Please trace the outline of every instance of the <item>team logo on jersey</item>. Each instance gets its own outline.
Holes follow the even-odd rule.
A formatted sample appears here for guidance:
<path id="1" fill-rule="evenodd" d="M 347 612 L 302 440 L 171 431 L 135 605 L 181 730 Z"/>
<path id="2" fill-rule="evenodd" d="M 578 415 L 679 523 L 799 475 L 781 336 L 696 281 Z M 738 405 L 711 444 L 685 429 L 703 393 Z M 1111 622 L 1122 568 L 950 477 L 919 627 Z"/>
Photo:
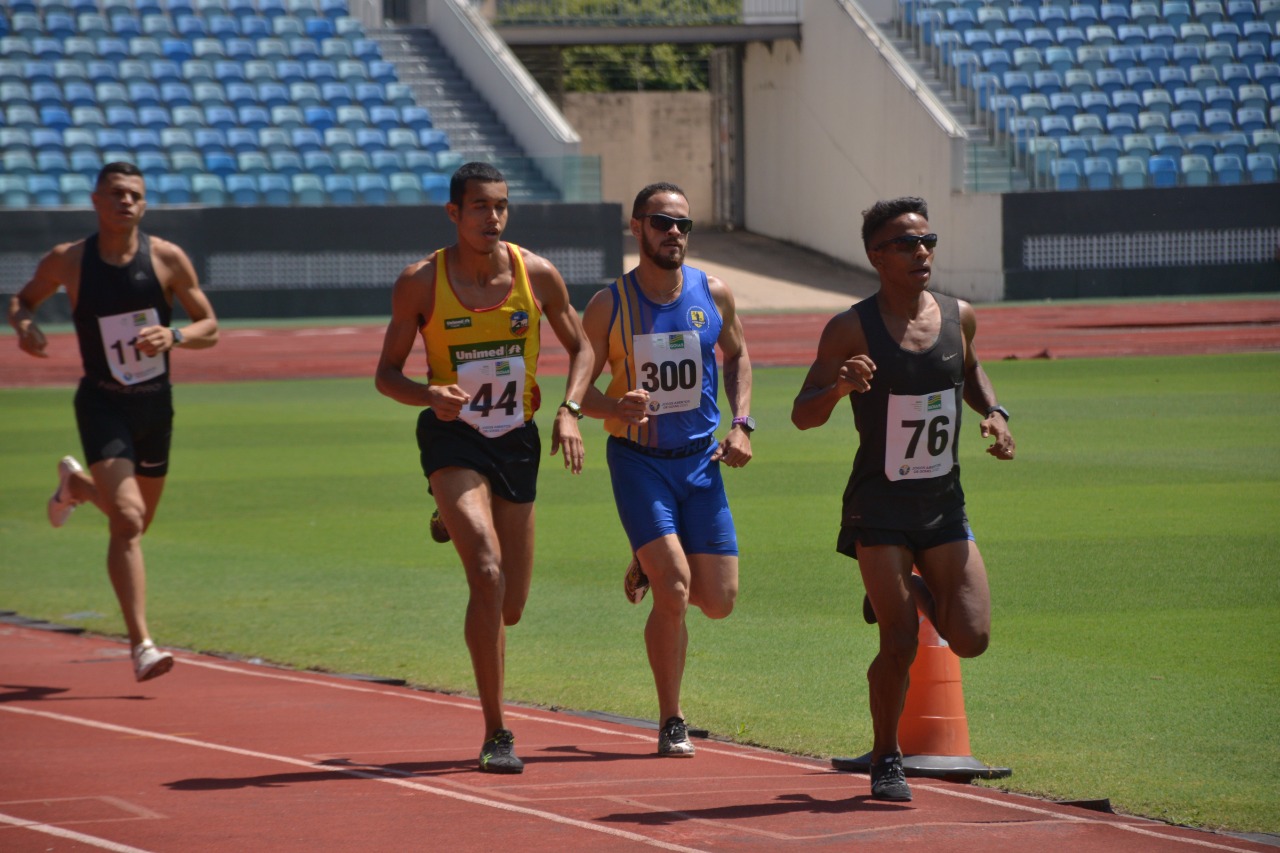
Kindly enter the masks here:
<path id="1" fill-rule="evenodd" d="M 515 311 L 510 318 L 510 324 L 511 332 L 517 336 L 522 336 L 526 334 L 529 328 L 530 320 L 528 313 L 524 311 Z"/>
<path id="2" fill-rule="evenodd" d="M 942 406 L 942 397 L 941 393 L 937 393 L 928 395 L 927 404 L 927 411 L 934 411 L 941 410 Z"/>
<path id="3" fill-rule="evenodd" d="M 468 328 L 472 325 L 470 317 L 461 317 L 459 318 L 446 318 L 444 321 L 444 329 L 457 329 Z"/>
<path id="4" fill-rule="evenodd" d="M 694 329 L 701 329 L 707 324 L 707 315 L 705 310 L 697 306 L 695 306 L 689 309 L 688 316 L 688 320 Z"/>

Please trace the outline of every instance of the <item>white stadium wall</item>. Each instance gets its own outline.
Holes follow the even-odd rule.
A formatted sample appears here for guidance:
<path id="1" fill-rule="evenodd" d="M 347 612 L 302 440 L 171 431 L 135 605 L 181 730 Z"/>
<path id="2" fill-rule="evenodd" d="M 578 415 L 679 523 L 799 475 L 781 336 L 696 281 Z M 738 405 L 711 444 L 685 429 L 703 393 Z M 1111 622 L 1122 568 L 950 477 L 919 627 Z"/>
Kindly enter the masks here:
<path id="1" fill-rule="evenodd" d="M 931 224 L 941 237 L 933 279 L 938 290 L 975 301 L 995 301 L 1003 298 L 1001 198 L 998 194 L 965 194 L 952 189 L 961 185 L 965 140 L 962 129 L 946 113 L 857 6 L 836 0 L 805 0 L 801 13 L 803 44 L 788 41 L 747 46 L 743 69 L 746 227 L 751 231 L 805 246 L 861 268 L 870 269 L 860 239 L 861 211 L 879 199 L 915 194 L 929 201 Z"/>

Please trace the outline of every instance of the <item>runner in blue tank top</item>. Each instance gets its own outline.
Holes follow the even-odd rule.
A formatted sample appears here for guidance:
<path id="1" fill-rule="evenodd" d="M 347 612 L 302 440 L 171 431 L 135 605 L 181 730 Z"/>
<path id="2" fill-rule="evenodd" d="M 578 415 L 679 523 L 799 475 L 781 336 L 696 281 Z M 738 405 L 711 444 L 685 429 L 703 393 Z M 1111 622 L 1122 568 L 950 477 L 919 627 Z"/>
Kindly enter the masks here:
<path id="1" fill-rule="evenodd" d="M 218 338 L 217 320 L 187 254 L 174 243 L 142 233 L 138 228 L 146 209 L 144 177 L 135 165 L 116 161 L 101 168 L 92 198 L 98 221 L 98 233 L 80 241 L 57 245 L 38 264 L 33 278 L 10 300 L 9 321 L 17 332 L 20 349 L 36 357 L 46 357 L 47 341 L 35 320 L 35 309 L 64 286 L 72 309 L 84 370 L 74 403 L 88 473 L 72 455 L 58 462 L 59 485 L 48 502 L 48 516 L 53 527 L 62 527 L 78 504 L 93 503 L 109 518 L 108 570 L 132 645 L 135 676 L 139 682 L 165 674 L 173 665 L 173 657 L 153 644 L 145 617 L 145 570 L 140 541 L 155 515 L 167 476 L 172 419 L 169 353 L 175 348 L 198 349 L 214 346 Z M 192 322 L 180 328 L 171 325 L 172 303 L 176 297 Z"/>
<path id="2" fill-rule="evenodd" d="M 693 756 L 680 695 L 687 645 L 686 613 L 691 604 L 715 620 L 731 613 L 738 588 L 738 544 L 720 471 L 720 463 L 737 469 L 751 460 L 751 367 L 733 296 L 725 282 L 683 264 L 692 223 L 686 194 L 674 184 L 660 183 L 643 188 L 635 200 L 629 227 L 639 246 L 640 265 L 591 299 L 583 323 L 594 353 L 593 383 L 608 362 L 612 378 L 605 394 L 591 386 L 581 406 L 585 414 L 604 419 L 609 438 L 607 454 L 617 509 L 635 555 L 623 582 L 628 599 L 637 604 L 651 586 L 654 600 L 644 632 L 658 697 L 660 728 L 657 751 L 664 756 Z M 717 442 L 719 373 L 715 350 L 720 347 L 724 386 L 734 418 L 723 439 Z"/>
<path id="3" fill-rule="evenodd" d="M 911 800 L 898 743 L 898 727 L 918 640 L 917 607 L 926 614 L 959 657 L 974 657 L 986 650 L 990 632 L 990 598 L 985 567 L 966 520 L 957 453 L 962 402 L 981 414 L 980 435 L 994 440 L 987 452 L 1001 460 L 1013 460 L 1015 445 L 1008 426 L 1008 413 L 1000 404 L 975 352 L 976 316 L 970 304 L 929 290 L 937 235 L 930 231 L 926 202 L 910 197 L 879 202 L 863 214 L 862 238 L 871 264 L 881 278 L 878 294 L 831 319 L 822 333 L 816 358 L 793 405 L 792 421 L 802 430 L 822 426 L 842 399 L 850 398 L 860 441 L 846 494 L 837 550 L 857 560 L 868 597 L 863 610 L 868 622 L 879 622 L 880 649 L 868 672 L 874 739 L 871 755 L 872 798 L 899 801 Z"/>

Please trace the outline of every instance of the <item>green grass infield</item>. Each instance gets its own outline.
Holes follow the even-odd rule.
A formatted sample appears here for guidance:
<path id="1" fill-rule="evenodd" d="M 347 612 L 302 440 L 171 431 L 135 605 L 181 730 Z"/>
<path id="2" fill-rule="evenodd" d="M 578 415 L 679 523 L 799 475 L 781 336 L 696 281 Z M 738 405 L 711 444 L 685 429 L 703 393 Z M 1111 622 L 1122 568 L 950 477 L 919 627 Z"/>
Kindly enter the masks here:
<path id="1" fill-rule="evenodd" d="M 1000 464 L 985 454 L 974 414 L 966 413 L 961 456 L 970 517 L 991 575 L 994 631 L 990 651 L 962 667 L 973 755 L 1015 772 L 999 786 L 1058 799 L 1108 798 L 1121 810 L 1172 822 L 1240 831 L 1280 832 L 1280 588 L 1275 559 L 1280 550 L 1280 353 L 1176 358 L 1004 362 L 987 365 L 1019 441 L 1017 462 Z M 461 627 L 468 590 L 452 546 L 432 543 L 426 526 L 432 504 L 417 463 L 415 411 L 378 396 L 371 380 L 179 385 L 172 470 L 157 522 L 146 538 L 150 625 L 160 643 L 195 650 L 254 656 L 297 667 L 398 677 L 418 686 L 471 694 L 474 687 Z M 804 371 L 778 368 L 755 371 L 755 459 L 746 469 L 725 471 L 741 544 L 741 593 L 734 615 L 716 623 L 692 613 L 683 703 L 691 723 L 728 738 L 807 755 L 860 755 L 871 746 L 865 670 L 876 650 L 876 631 L 862 623 L 856 566 L 834 551 L 840 497 L 857 441 L 845 407 L 823 428 L 799 433 L 788 419 Z M 588 469 L 575 478 L 548 456 L 541 473 L 535 578 L 524 620 L 508 633 L 507 697 L 518 702 L 653 718 L 657 707 L 641 637 L 649 605 L 628 605 L 620 587 L 629 552 L 614 511 L 599 423 L 584 420 Z M 81 507 L 62 530 L 49 529 L 44 510 L 58 457 L 79 452 L 69 388 L 1 390 L 0 607 L 117 636 L 124 629 L 104 571 L 105 521 L 93 508 Z M 543 398 L 559 400 L 563 379 L 550 377 Z M 549 449 L 550 407 L 538 417 Z"/>

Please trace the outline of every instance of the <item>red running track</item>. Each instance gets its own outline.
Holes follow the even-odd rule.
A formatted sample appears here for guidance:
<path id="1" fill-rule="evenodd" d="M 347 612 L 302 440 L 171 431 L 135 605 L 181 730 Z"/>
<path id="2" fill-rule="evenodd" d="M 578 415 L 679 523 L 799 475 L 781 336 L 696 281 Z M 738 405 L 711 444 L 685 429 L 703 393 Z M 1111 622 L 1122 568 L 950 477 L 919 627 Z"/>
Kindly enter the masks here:
<path id="1" fill-rule="evenodd" d="M 884 842 L 900 853 L 988 850 L 1177 853 L 1275 850 L 1240 839 L 1058 805 L 978 787 L 913 779 L 915 799 L 910 805 L 870 802 L 866 776 L 833 772 L 826 762 L 703 740 L 694 759 L 666 759 L 653 756 L 655 733 L 635 726 L 513 706 L 509 715 L 527 771 L 521 776 L 490 776 L 475 772 L 480 710 L 472 699 L 306 672 L 295 672 L 182 652 L 171 675 L 140 685 L 134 684 L 126 646 L 115 640 L 0 623 L 0 849 L 13 853 L 44 851 L 226 851 L 440 850 L 461 853 L 512 848 L 533 853 L 634 850 L 707 851 L 847 850 Z"/>
<path id="2" fill-rule="evenodd" d="M 978 305 L 977 349 L 982 360 L 1208 354 L 1253 351 L 1280 351 L 1280 299 L 1011 306 Z M 224 329 L 218 347 L 208 352 L 180 351 L 173 356 L 173 373 L 177 382 L 241 381 L 322 377 L 373 377 L 381 345 L 384 326 Z M 808 366 L 829 314 L 746 314 L 742 317 L 752 360 L 756 366 Z M 73 385 L 81 374 L 78 349 L 72 334 L 50 336 L 49 359 L 35 359 L 19 351 L 14 343 L 0 346 L 0 387 Z M 545 333 L 541 370 L 548 375 L 564 374 L 568 360 L 551 333 Z M 408 366 L 425 374 L 425 358 L 419 345 Z"/>

